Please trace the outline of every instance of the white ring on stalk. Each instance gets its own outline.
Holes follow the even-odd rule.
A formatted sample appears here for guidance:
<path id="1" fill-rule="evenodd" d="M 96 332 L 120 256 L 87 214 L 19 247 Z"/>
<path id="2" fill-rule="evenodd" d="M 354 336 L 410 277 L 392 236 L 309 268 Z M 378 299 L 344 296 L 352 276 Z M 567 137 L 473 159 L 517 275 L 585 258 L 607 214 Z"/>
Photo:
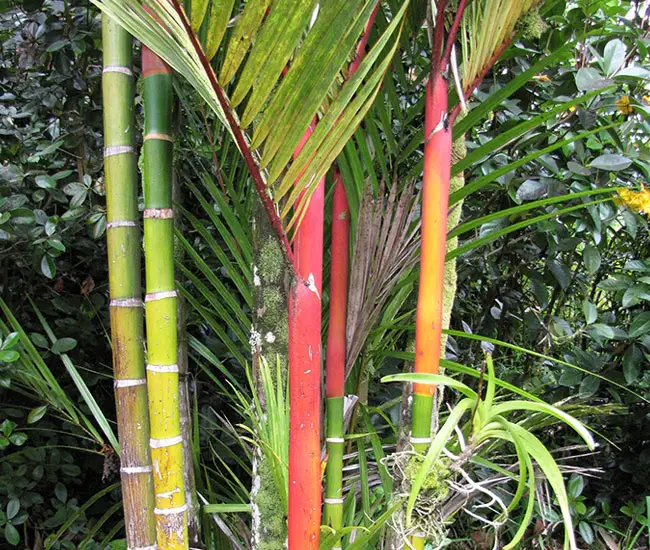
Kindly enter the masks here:
<path id="1" fill-rule="evenodd" d="M 164 299 L 171 298 L 176 298 L 178 293 L 174 290 L 169 291 L 164 291 L 152 293 L 145 294 L 145 303 Z"/>
<path id="2" fill-rule="evenodd" d="M 146 466 L 120 467 L 120 473 L 130 474 L 134 474 L 151 473 L 152 471 L 152 465 Z"/>
<path id="3" fill-rule="evenodd" d="M 171 508 L 154 508 L 154 514 L 159 515 L 171 515 L 183 513 L 187 510 L 187 503 L 177 507 Z"/>
<path id="4" fill-rule="evenodd" d="M 109 306 L 114 307 L 142 307 L 143 303 L 140 298 L 118 298 L 114 299 L 110 299 Z"/>
<path id="5" fill-rule="evenodd" d="M 155 449 L 167 447 L 182 443 L 182 436 L 179 435 L 167 438 L 150 438 L 150 447 Z"/>
<path id="6" fill-rule="evenodd" d="M 136 227 L 137 225 L 135 221 L 129 220 L 115 220 L 117 221 L 112 221 L 107 223 L 106 228 L 109 229 L 119 227 Z"/>
<path id="7" fill-rule="evenodd" d="M 153 139 L 161 140 L 170 142 L 174 141 L 170 135 L 161 133 L 152 132 L 150 133 L 149 133 L 144 136 L 143 141 L 147 141 Z"/>
<path id="8" fill-rule="evenodd" d="M 129 67 L 125 66 L 116 66 L 113 65 L 109 66 L 105 66 L 102 71 L 102 73 L 119 73 L 124 74 L 128 76 L 133 76 L 133 72 Z"/>
<path id="9" fill-rule="evenodd" d="M 139 379 L 116 379 L 114 382 L 114 388 L 122 388 L 133 387 L 146 384 L 146 378 Z"/>
<path id="10" fill-rule="evenodd" d="M 147 364 L 146 370 L 151 372 L 166 373 L 179 373 L 179 368 L 178 364 L 164 365 L 151 364 Z"/>
<path id="11" fill-rule="evenodd" d="M 143 213 L 143 217 L 146 219 L 174 219 L 174 213 L 172 208 L 146 208 Z"/>
<path id="12" fill-rule="evenodd" d="M 108 146 L 104 148 L 104 158 L 116 155 L 130 153 L 134 153 L 134 148 L 129 145 L 115 145 L 113 146 Z"/>

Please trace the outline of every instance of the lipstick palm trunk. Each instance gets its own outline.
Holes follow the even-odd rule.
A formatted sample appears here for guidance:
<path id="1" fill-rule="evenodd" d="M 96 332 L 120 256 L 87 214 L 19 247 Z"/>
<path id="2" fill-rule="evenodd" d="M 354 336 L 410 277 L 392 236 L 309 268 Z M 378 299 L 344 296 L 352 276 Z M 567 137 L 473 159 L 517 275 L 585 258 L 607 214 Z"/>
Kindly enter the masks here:
<path id="1" fill-rule="evenodd" d="M 288 550 L 316 550 L 319 546 L 321 515 L 321 479 L 320 440 L 321 392 L 320 388 L 321 370 L 321 307 L 324 201 L 324 181 L 321 180 L 313 194 L 301 223 L 296 231 L 293 249 L 297 275 L 289 295 L 289 376 L 290 398 L 289 480 L 288 499 Z M 310 134 L 309 129 L 303 138 L 299 149 Z"/>
<path id="2" fill-rule="evenodd" d="M 143 319 L 140 278 L 140 234 L 137 222 L 137 175 L 134 145 L 134 84 L 131 70 L 132 42 L 130 35 L 105 14 L 102 20 L 103 55 L 104 151 L 105 183 L 107 210 L 107 239 L 110 295 L 110 310 L 117 418 L 120 443 L 121 474 L 127 547 L 132 548 L 152 547 L 155 543 L 155 524 L 152 512 L 154 499 L 151 459 L 149 449 L 149 425 L 143 342 Z"/>
<path id="3" fill-rule="evenodd" d="M 332 214 L 332 232 L 330 282 L 330 311 L 326 357 L 326 405 L 327 425 L 326 442 L 327 448 L 326 493 L 324 501 L 324 519 L 326 524 L 338 531 L 343 527 L 343 492 L 342 487 L 344 443 L 344 397 L 346 354 L 346 319 L 348 295 L 349 263 L 349 206 L 344 185 L 339 170 L 335 167 L 333 172 L 334 186 Z M 355 56 L 349 68 L 349 76 L 353 75 L 360 65 L 380 3 L 376 2 L 356 50 Z"/>
<path id="4" fill-rule="evenodd" d="M 349 207 L 340 173 L 335 169 L 332 220 L 331 274 L 330 281 L 330 311 L 326 359 L 327 372 L 326 385 L 327 428 L 326 439 L 328 456 L 326 474 L 326 494 L 324 502 L 325 523 L 337 531 L 342 528 L 343 506 L 342 473 L 344 446 L 343 430 L 345 366 L 346 358 L 346 317 L 348 282 L 349 252 Z"/>
<path id="5" fill-rule="evenodd" d="M 424 178 L 422 196 L 422 234 L 419 292 L 416 316 L 416 342 L 414 372 L 437 374 L 439 370 L 441 348 L 444 277 L 448 200 L 450 180 L 451 144 L 451 129 L 446 127 L 447 107 L 447 83 L 439 74 L 429 80 L 426 94 L 425 127 Z M 431 420 L 435 387 L 431 385 L 414 384 L 412 431 L 411 442 L 416 452 L 424 452 L 431 441 Z"/>
<path id="6" fill-rule="evenodd" d="M 171 72 L 167 65 L 147 48 L 143 46 L 142 63 L 144 90 L 145 131 L 143 150 L 144 166 L 143 182 L 145 206 L 144 227 L 146 281 L 146 320 L 148 351 L 147 376 L 148 380 L 151 435 L 150 443 L 153 466 L 155 494 L 155 514 L 159 550 L 187 548 L 187 508 L 183 477 L 182 443 L 179 409 L 179 376 L 177 338 L 177 301 L 174 276 L 173 243 L 172 172 L 171 112 L 172 100 Z"/>

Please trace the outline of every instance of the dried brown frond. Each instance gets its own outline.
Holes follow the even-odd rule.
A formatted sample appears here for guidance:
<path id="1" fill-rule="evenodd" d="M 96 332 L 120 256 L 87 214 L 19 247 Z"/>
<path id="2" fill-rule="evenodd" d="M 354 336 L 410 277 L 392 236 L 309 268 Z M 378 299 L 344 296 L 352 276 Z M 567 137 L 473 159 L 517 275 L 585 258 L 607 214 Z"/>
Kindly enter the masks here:
<path id="1" fill-rule="evenodd" d="M 346 377 L 360 353 L 371 330 L 377 321 L 388 298 L 398 282 L 403 276 L 417 261 L 420 221 L 414 222 L 418 194 L 413 184 L 407 184 L 400 193 L 395 181 L 386 197 L 385 184 L 380 187 L 379 197 L 374 197 L 371 189 L 365 192 L 361 200 L 356 237 L 352 259 L 347 318 L 347 348 Z"/>

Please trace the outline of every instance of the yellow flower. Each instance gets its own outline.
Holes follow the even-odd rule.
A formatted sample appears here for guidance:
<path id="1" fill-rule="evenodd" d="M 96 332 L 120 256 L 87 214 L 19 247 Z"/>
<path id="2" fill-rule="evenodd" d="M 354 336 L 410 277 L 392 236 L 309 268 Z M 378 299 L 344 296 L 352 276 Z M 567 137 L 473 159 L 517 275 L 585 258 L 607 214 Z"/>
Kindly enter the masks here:
<path id="1" fill-rule="evenodd" d="M 650 105 L 650 95 L 646 95 L 642 97 L 643 102 L 647 104 L 648 105 Z"/>
<path id="2" fill-rule="evenodd" d="M 633 107 L 631 106 L 629 97 L 627 95 L 623 95 L 616 101 L 616 105 L 618 112 L 625 116 L 630 115 L 633 111 Z"/>
<path id="3" fill-rule="evenodd" d="M 622 202 L 631 208 L 640 211 L 641 213 L 650 214 L 650 189 L 646 188 L 642 183 L 640 191 L 635 191 L 628 189 L 623 189 L 618 191 L 618 194 Z"/>

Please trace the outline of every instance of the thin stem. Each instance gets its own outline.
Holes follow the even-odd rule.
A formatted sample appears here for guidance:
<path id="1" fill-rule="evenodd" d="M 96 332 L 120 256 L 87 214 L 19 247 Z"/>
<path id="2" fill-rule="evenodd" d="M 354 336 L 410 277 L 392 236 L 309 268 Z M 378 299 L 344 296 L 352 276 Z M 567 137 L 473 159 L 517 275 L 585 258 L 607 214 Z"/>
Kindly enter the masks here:
<path id="1" fill-rule="evenodd" d="M 174 274 L 174 225 L 172 205 L 172 107 L 173 99 L 171 71 L 161 58 L 144 46 L 142 52 L 143 95 L 145 112 L 143 156 L 144 232 L 146 294 L 147 378 L 151 432 L 150 444 L 154 475 L 155 503 L 154 513 L 156 521 L 158 548 L 180 550 L 188 548 L 187 504 L 183 476 L 183 455 L 179 403 L 179 377 L 177 331 L 177 299 Z"/>
<path id="2" fill-rule="evenodd" d="M 452 49 L 464 12 L 465 8 L 467 4 L 467 0 L 460 0 L 460 2 L 447 38 L 443 55 L 441 59 L 441 68 L 444 69 L 448 65 Z"/>
<path id="3" fill-rule="evenodd" d="M 432 49 L 431 72 L 430 78 L 439 73 L 443 69 L 442 64 L 442 58 L 440 55 L 444 39 L 444 14 L 446 6 L 446 0 L 441 0 L 438 4 L 437 9 Z"/>

